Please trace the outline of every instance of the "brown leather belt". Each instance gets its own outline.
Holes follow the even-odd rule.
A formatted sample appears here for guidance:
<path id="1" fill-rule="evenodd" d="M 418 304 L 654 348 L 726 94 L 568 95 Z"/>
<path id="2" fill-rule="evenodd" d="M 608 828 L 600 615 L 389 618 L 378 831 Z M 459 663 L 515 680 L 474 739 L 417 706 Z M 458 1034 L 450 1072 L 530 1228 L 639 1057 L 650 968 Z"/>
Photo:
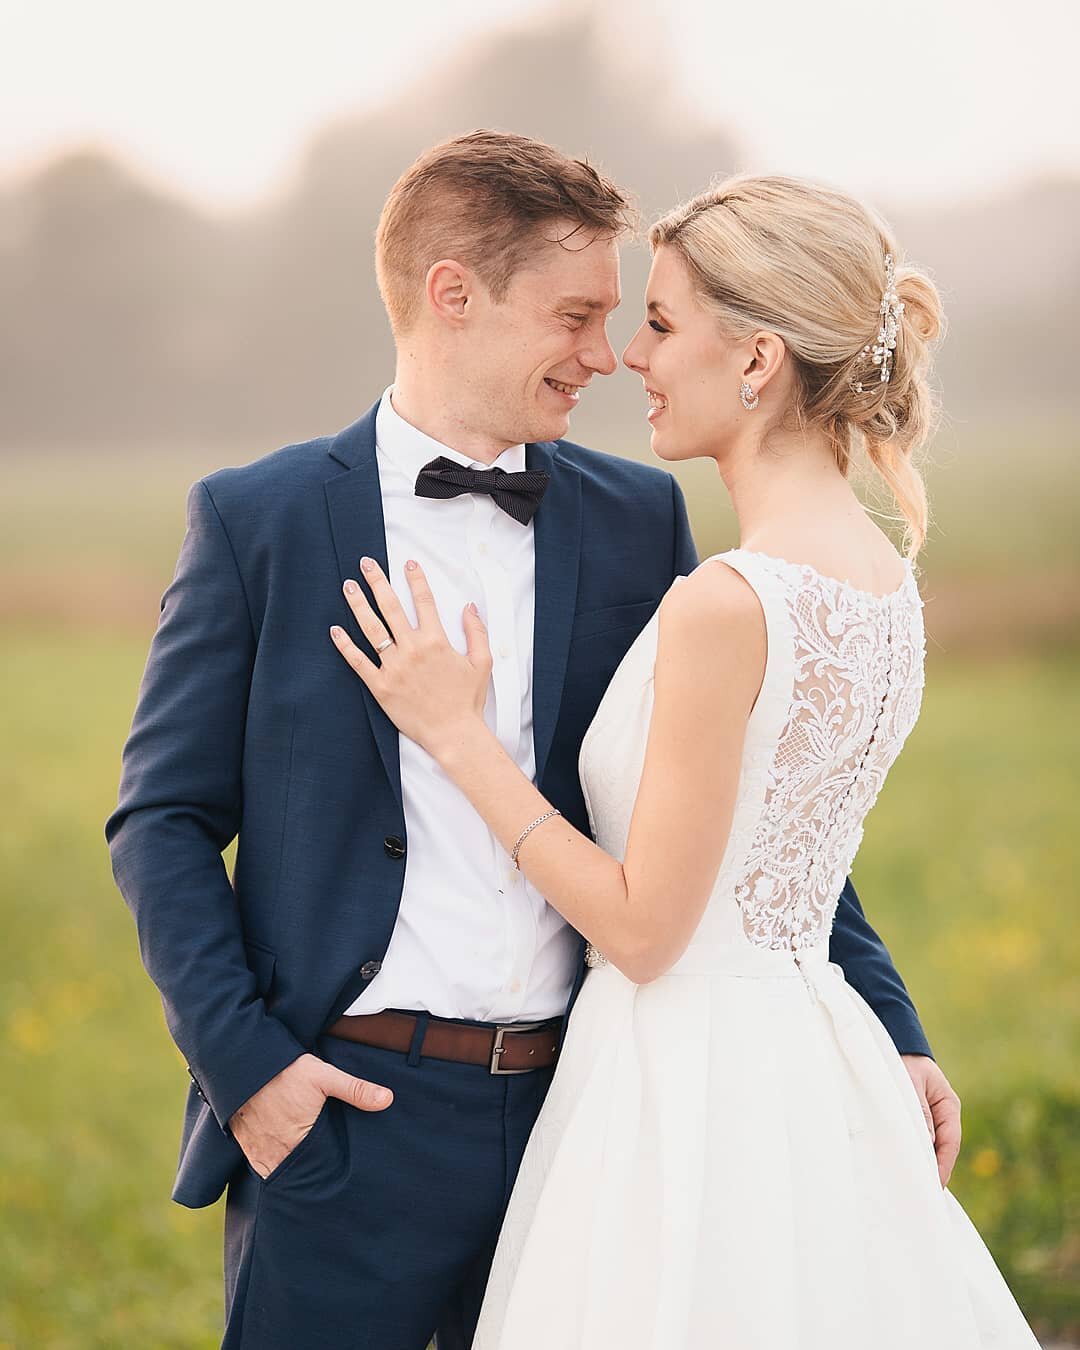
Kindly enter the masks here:
<path id="1" fill-rule="evenodd" d="M 421 1056 L 487 1067 L 492 1074 L 516 1074 L 551 1066 L 556 1061 L 562 1018 L 542 1022 L 490 1026 L 469 1026 L 432 1017 L 429 1021 L 419 1051 Z M 418 1019 L 415 1015 L 393 1010 L 386 1010 L 376 1014 L 343 1016 L 328 1028 L 326 1034 L 384 1049 L 406 1053 L 410 1051 Z"/>

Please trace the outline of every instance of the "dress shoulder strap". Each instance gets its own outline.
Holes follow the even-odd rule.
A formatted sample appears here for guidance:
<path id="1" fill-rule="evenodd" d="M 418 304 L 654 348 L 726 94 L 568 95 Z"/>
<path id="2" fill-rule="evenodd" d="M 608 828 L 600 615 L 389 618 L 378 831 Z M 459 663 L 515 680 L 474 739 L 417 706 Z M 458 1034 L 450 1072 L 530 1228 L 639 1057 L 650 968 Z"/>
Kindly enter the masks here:
<path id="1" fill-rule="evenodd" d="M 761 687 L 748 725 L 748 735 L 752 741 L 778 743 L 789 716 L 795 681 L 795 636 L 792 618 L 783 581 L 762 556 L 734 549 L 705 558 L 699 566 L 721 562 L 740 574 L 754 591 L 761 605 L 765 621 L 767 645 L 766 664 Z"/>

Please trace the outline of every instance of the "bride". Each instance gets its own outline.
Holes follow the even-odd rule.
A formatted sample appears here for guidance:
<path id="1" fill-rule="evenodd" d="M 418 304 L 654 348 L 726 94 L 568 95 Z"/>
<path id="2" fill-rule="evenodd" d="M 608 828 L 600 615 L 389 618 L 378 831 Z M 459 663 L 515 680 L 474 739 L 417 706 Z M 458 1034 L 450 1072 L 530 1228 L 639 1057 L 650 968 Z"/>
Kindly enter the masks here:
<path id="1" fill-rule="evenodd" d="M 359 593 L 349 601 L 367 638 L 394 641 L 376 667 L 341 632 L 333 640 L 402 731 L 424 746 L 459 786 L 538 889 L 589 941 L 589 972 L 509 1204 L 474 1344 L 475 1350 L 660 1350 L 712 1346 L 743 1350 L 959 1350 L 1037 1345 L 987 1250 L 940 1177 L 912 1080 L 880 1022 L 827 956 L 835 904 L 861 839 L 864 820 L 920 711 L 925 637 L 913 562 L 926 531 L 926 497 L 911 456 L 930 431 L 929 350 L 943 323 L 937 291 L 926 277 L 902 264 L 888 226 L 845 195 L 794 179 L 738 177 L 698 197 L 654 225 L 646 319 L 623 356 L 646 385 L 654 453 L 666 461 L 713 458 L 737 511 L 741 546 L 709 559 L 672 587 L 616 672 L 581 747 L 580 769 L 596 843 L 569 827 L 509 758 L 481 718 L 492 659 L 478 614 L 466 612 L 467 655 L 447 644 L 421 568 L 407 572 L 420 624 L 412 628 L 384 575 L 367 572 L 386 627 Z M 907 523 L 908 555 L 901 557 L 859 504 L 847 476 L 860 449 L 887 482 Z"/>

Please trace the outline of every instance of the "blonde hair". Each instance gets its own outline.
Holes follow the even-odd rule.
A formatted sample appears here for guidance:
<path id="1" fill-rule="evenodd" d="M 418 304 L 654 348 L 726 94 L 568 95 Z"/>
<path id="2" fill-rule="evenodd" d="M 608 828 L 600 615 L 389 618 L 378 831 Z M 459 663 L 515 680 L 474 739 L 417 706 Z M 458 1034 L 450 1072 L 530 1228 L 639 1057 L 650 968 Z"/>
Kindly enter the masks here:
<path id="1" fill-rule="evenodd" d="M 570 225 L 560 244 L 584 231 L 569 247 L 580 247 L 589 234 L 617 237 L 633 227 L 634 213 L 628 199 L 614 183 L 585 161 L 571 158 L 546 143 L 525 136 L 480 129 L 428 148 L 403 174 L 388 194 L 377 228 L 375 258 L 378 285 L 395 336 L 407 333 L 421 309 L 425 277 L 433 262 L 450 257 L 476 270 L 497 303 L 504 299 L 513 276 L 535 250 L 539 229 L 557 223 Z"/>
<path id="2" fill-rule="evenodd" d="M 791 177 L 738 175 L 727 179 L 662 217 L 648 232 L 653 251 L 663 244 L 677 249 L 692 275 L 701 300 L 716 316 L 725 335 L 739 341 L 764 328 L 782 338 L 797 374 L 794 406 L 785 412 L 798 429 L 822 428 L 843 474 L 848 475 L 859 444 L 891 491 L 906 523 L 905 546 L 913 559 L 926 538 L 929 508 L 923 478 L 913 458 L 933 433 L 936 411 L 929 379 L 932 346 L 945 330 L 939 291 L 925 274 L 903 262 L 890 228 L 874 211 L 844 193 Z M 876 342 L 889 253 L 896 262 L 895 290 L 903 305 L 889 380 L 884 383 L 866 348 Z"/>

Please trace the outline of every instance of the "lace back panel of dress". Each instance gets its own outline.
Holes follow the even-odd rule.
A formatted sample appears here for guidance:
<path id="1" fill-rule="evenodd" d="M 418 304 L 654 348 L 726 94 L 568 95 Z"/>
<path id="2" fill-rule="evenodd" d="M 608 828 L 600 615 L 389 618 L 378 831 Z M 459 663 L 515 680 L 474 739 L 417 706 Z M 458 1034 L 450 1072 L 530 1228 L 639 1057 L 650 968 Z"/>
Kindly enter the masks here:
<path id="1" fill-rule="evenodd" d="M 764 805 L 735 890 L 747 938 L 756 945 L 787 950 L 818 945 L 828 939 L 840 892 L 861 840 L 863 821 L 918 715 L 923 683 L 924 640 L 920 599 L 911 574 L 898 592 L 878 598 L 799 566 L 777 561 L 794 640 L 794 681 L 791 707 L 768 774 Z"/>

